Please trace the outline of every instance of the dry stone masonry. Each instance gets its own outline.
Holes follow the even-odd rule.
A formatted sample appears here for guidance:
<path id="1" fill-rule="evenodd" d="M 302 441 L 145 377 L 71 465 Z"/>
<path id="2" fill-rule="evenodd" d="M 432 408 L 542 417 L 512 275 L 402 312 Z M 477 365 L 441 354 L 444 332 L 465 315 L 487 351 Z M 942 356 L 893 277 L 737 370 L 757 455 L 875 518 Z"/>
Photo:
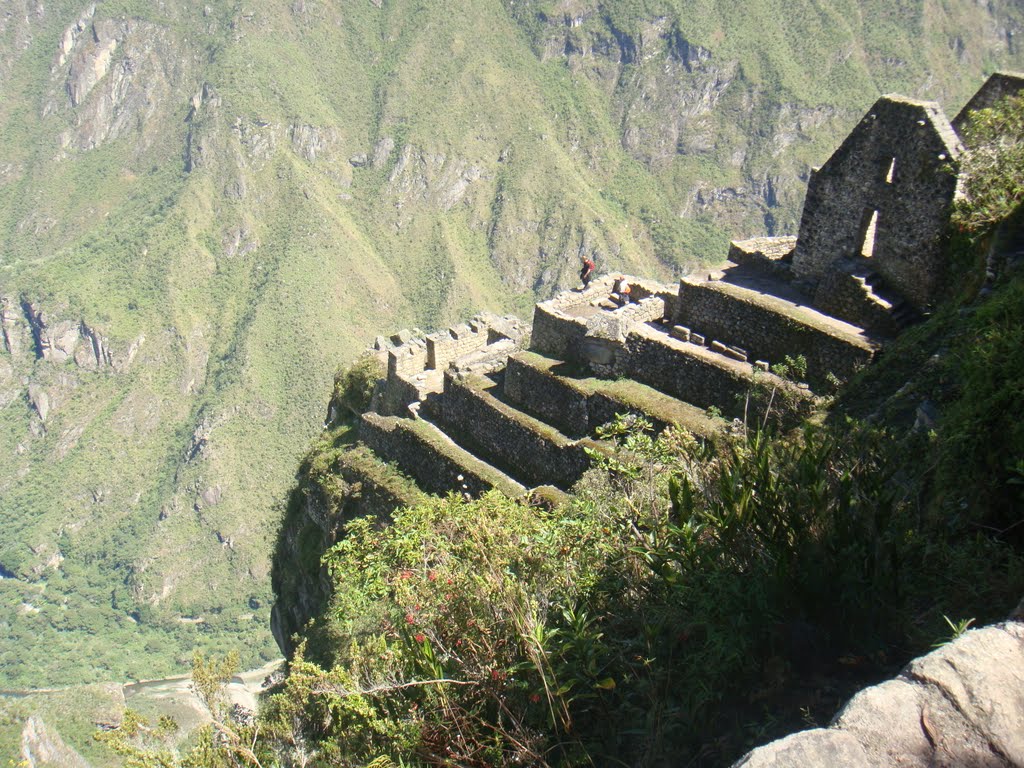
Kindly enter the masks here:
<path id="1" fill-rule="evenodd" d="M 372 508 L 345 511 L 386 517 L 410 492 L 395 477 L 410 478 L 418 492 L 474 497 L 493 489 L 515 498 L 529 493 L 550 503 L 575 485 L 597 452 L 611 450 L 597 439 L 597 428 L 620 414 L 644 415 L 658 430 L 674 424 L 710 441 L 742 420 L 759 425 L 772 418 L 784 427 L 796 424 L 823 395 L 872 361 L 881 344 L 928 311 L 950 279 L 940 244 L 957 186 L 958 162 L 965 149 L 939 105 L 888 95 L 875 103 L 825 165 L 811 174 L 799 235 L 734 241 L 727 269 L 668 285 L 631 276 L 607 275 L 593 281 L 588 289 L 567 291 L 536 305 L 531 329 L 515 318 L 485 315 L 440 332 L 401 331 L 388 339 L 378 338 L 371 353 L 386 361 L 386 372 L 357 428 L 360 446 L 342 454 L 340 474 L 354 489 L 362 489 Z M 1024 765 L 1021 652 L 1024 635 L 1018 624 L 978 632 L 911 665 L 901 678 L 855 697 L 833 726 L 792 737 L 748 756 L 742 766 L 887 765 L 899 754 L 907 765 L 960 764 L 937 757 L 955 749 L 967 761 L 988 753 L 999 755 L 993 765 Z M 1024 89 L 1024 75 L 994 74 L 971 103 L 988 105 L 998 96 Z M 989 686 L 1012 683 L 1019 698 L 1004 711 L 979 711 Z M 992 680 L 970 665 L 981 647 L 1013 661 Z M 275 634 L 287 652 L 288 627 L 300 628 L 313 611 L 278 615 Z M 799 357 L 807 363 L 803 382 L 781 375 Z M 631 286 L 627 303 L 612 300 L 613 285 L 622 278 Z M 327 540 L 334 540 L 342 521 L 322 521 Z"/>
<path id="2" fill-rule="evenodd" d="M 672 422 L 710 440 L 734 419 L 762 424 L 769 415 L 784 427 L 795 424 L 812 408 L 816 395 L 827 393 L 871 362 L 882 343 L 928 311 L 950 279 L 941 248 L 964 146 L 938 104 L 889 95 L 878 100 L 809 182 L 799 234 L 734 241 L 727 269 L 669 285 L 627 275 L 631 298 L 622 305 L 611 297 L 618 275 L 601 276 L 584 291 L 567 291 L 536 305 L 530 329 L 517 319 L 486 314 L 440 332 L 403 331 L 375 342 L 374 351 L 388 366 L 359 428 L 360 439 L 381 461 L 390 462 L 429 493 L 457 492 L 471 497 L 494 488 L 513 496 L 544 485 L 568 490 L 588 467 L 597 428 L 619 413 L 643 414 L 659 429 Z M 999 72 L 988 80 L 967 106 L 985 106 L 1024 87 L 1024 75 Z M 807 364 L 800 383 L 780 375 L 799 357 Z M 969 117 L 966 110 L 954 122 L 959 129 Z"/>

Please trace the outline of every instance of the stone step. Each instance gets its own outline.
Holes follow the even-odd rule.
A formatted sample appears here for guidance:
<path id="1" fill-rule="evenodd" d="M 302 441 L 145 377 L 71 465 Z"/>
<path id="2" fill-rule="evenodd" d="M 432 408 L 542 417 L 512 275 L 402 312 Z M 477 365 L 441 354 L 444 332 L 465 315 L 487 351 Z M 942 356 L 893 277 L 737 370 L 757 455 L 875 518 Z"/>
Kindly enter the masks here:
<path id="1" fill-rule="evenodd" d="M 493 488 L 511 497 L 518 497 L 526 490 L 523 486 L 460 447 L 434 425 L 421 418 L 412 419 L 381 415 L 370 412 L 363 415 L 359 431 L 360 439 L 381 458 L 393 462 L 404 472 L 414 479 L 424 491 L 440 495 L 453 491 L 475 497 Z"/>
<path id="2" fill-rule="evenodd" d="M 532 352 L 519 352 L 509 358 L 503 381 L 504 398 L 522 410 L 573 437 L 592 435 L 597 427 L 610 421 L 618 414 L 633 414 L 646 417 L 658 432 L 670 424 L 676 424 L 701 437 L 712 438 L 727 426 L 723 420 L 709 416 L 706 411 L 638 382 L 629 380 L 606 380 L 580 374 L 570 375 L 568 363 Z"/>
<path id="3" fill-rule="evenodd" d="M 484 377 L 461 377 L 450 371 L 446 373 L 444 393 L 428 402 L 430 416 L 435 418 L 447 434 L 460 445 L 527 486 L 551 485 L 567 491 L 590 465 L 590 460 L 585 451 L 586 446 L 604 450 L 604 446 L 589 440 L 573 441 L 553 427 L 503 402 L 493 394 L 496 383 Z"/>
<path id="4" fill-rule="evenodd" d="M 626 339 L 629 377 L 701 409 L 717 408 L 727 418 L 746 418 L 748 423 L 761 424 L 767 413 L 772 413 L 783 426 L 792 426 L 809 413 L 813 404 L 813 396 L 810 391 L 772 373 L 756 369 L 750 363 L 737 361 L 698 345 L 674 339 L 666 331 L 651 325 L 641 325 L 633 329 Z"/>

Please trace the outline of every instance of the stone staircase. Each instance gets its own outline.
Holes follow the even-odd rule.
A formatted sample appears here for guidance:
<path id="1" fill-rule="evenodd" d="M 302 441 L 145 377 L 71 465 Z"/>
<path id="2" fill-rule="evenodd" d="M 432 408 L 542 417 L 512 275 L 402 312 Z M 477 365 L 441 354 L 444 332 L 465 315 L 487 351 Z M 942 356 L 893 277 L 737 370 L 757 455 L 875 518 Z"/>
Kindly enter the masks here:
<path id="1" fill-rule="evenodd" d="M 877 303 L 887 312 L 892 329 L 893 336 L 921 320 L 923 315 L 904 299 L 891 291 L 886 287 L 883 278 L 876 272 L 870 271 L 862 276 L 864 290 L 867 300 Z"/>
<path id="2" fill-rule="evenodd" d="M 883 277 L 873 269 L 868 259 L 849 259 L 841 263 L 824 278 L 815 295 L 815 304 L 830 315 L 858 324 L 875 334 L 887 337 L 894 337 L 910 326 L 924 318 L 921 312 L 886 285 Z"/>

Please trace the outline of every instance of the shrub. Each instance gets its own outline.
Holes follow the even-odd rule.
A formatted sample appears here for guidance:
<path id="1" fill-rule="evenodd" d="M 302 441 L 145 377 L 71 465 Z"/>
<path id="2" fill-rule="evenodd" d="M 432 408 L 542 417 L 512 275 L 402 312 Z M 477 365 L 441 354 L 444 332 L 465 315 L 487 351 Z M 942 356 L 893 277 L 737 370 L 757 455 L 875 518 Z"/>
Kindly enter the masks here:
<path id="1" fill-rule="evenodd" d="M 991 231 L 1024 203 L 1024 94 L 1002 98 L 993 108 L 974 111 L 965 127 L 965 143 L 972 148 L 964 157 L 961 172 L 961 188 L 964 193 L 955 206 L 953 221 L 959 229 L 977 235 L 982 235 Z"/>
<path id="2" fill-rule="evenodd" d="M 367 353 L 347 368 L 339 370 L 334 379 L 334 386 L 328 411 L 333 415 L 332 421 L 336 422 L 349 415 L 358 416 L 369 409 L 374 391 L 378 381 L 385 376 L 384 364 L 379 358 Z"/>

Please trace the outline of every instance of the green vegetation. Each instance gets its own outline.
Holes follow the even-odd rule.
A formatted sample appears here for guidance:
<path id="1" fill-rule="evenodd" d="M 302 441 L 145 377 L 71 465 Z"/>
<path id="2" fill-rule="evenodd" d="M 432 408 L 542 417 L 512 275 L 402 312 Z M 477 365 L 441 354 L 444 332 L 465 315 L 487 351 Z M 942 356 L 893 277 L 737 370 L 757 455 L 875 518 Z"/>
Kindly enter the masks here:
<path id="1" fill-rule="evenodd" d="M 878 93 L 895 89 L 938 98 L 953 110 L 995 64 L 1017 66 L 988 31 L 1020 21 L 1020 9 L 996 2 L 992 14 L 961 2 L 895 10 L 880 2 L 728 3 L 708 0 L 583 3 L 582 24 L 568 26 L 554 3 L 347 4 L 111 1 L 97 4 L 95 22 L 119 36 L 110 69 L 75 108 L 68 102 L 68 63 L 56 64 L 60 41 L 88 4 L 54 0 L 0 28 L 0 141 L 0 296 L 43 310 L 50 330 L 84 323 L 107 342 L 116 364 L 95 369 L 37 357 L 26 323 L 18 321 L 19 351 L 0 350 L 0 513 L 6 523 L 0 536 L 0 675 L 8 688 L 123 680 L 182 672 L 195 650 L 220 655 L 237 648 L 247 668 L 278 654 L 269 635 L 271 551 L 297 461 L 321 427 L 337 361 L 353 359 L 368 338 L 406 326 L 437 327 L 479 310 L 528 312 L 532 303 L 573 280 L 580 250 L 597 251 L 599 267 L 662 277 L 723 255 L 727 237 L 795 227 L 807 165 L 820 162 Z M 26 383 L 42 388 L 51 404 L 45 423 L 32 408 Z M 88 22 L 70 57 L 87 57 L 94 36 Z M 376 472 L 370 459 L 348 450 L 344 458 Z"/>
<path id="2" fill-rule="evenodd" d="M 386 373 L 384 365 L 379 358 L 372 355 L 365 355 L 350 366 L 339 371 L 334 377 L 334 387 L 329 407 L 337 412 L 336 420 L 342 420 L 345 416 L 358 415 L 368 410 L 376 384 Z"/>
<path id="3" fill-rule="evenodd" d="M 966 126 L 964 139 L 968 146 L 979 148 L 966 155 L 961 173 L 963 197 L 957 201 L 953 222 L 960 230 L 976 236 L 988 234 L 1008 218 L 1010 226 L 1020 225 L 1013 217 L 1024 203 L 1024 96 L 1006 97 L 994 107 L 973 112 Z"/>
<path id="4" fill-rule="evenodd" d="M 334 591 L 301 640 L 288 679 L 267 701 L 261 717 L 268 745 L 300 744 L 310 764 L 333 765 L 576 765 L 599 760 L 656 766 L 669 759 L 700 765 L 727 762 L 751 745 L 808 723 L 826 722 L 852 690 L 895 672 L 908 658 L 1006 614 L 1024 590 L 1024 541 L 1019 522 L 1024 434 L 1006 421 L 1019 405 L 1024 371 L 1024 274 L 1012 261 L 984 298 L 965 280 L 966 295 L 902 337 L 842 391 L 824 423 L 785 433 L 757 429 L 710 444 L 678 428 L 652 438 L 643 420 L 620 420 L 604 433 L 622 440 L 618 454 L 592 454 L 595 464 L 564 504 L 540 509 L 493 494 L 479 500 L 431 499 L 398 512 L 383 531 L 368 517 L 347 524 L 344 538 L 323 557 Z M 799 380 L 807 363 L 788 357 L 775 373 Z M 985 227 L 1020 233 L 1013 213 Z M 974 261 L 990 241 L 974 241 Z"/>

